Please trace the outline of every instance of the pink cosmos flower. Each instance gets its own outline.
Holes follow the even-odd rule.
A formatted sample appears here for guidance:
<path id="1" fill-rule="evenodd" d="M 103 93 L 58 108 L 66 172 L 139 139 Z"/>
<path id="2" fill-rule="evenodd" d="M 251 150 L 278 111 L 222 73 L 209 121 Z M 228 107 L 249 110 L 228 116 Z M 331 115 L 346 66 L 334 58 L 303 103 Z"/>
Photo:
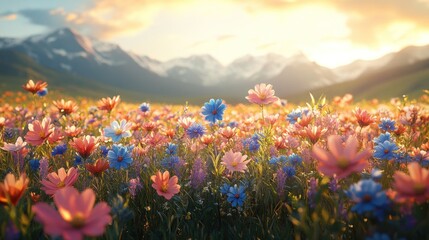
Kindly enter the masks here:
<path id="1" fill-rule="evenodd" d="M 81 157 L 85 159 L 88 158 L 97 147 L 98 145 L 98 138 L 92 136 L 87 135 L 79 138 L 74 138 L 71 142 L 70 140 L 70 145 L 76 150 Z"/>
<path id="2" fill-rule="evenodd" d="M 77 170 L 73 167 L 72 167 L 66 172 L 65 168 L 60 168 L 56 174 L 56 172 L 52 172 L 47 175 L 47 178 L 42 180 L 41 183 L 43 186 L 40 188 L 45 191 L 46 194 L 50 195 L 54 195 L 58 190 L 68 186 L 72 186 L 77 180 L 79 175 Z"/>
<path id="3" fill-rule="evenodd" d="M 226 167 L 231 174 L 235 171 L 241 172 L 245 172 L 246 169 L 247 171 L 247 163 L 251 160 L 245 160 L 247 159 L 247 155 L 243 155 L 239 152 L 235 152 L 235 153 L 231 150 L 227 152 L 226 152 L 222 159 L 222 160 L 221 164 L 226 166 Z"/>
<path id="4" fill-rule="evenodd" d="M 169 171 L 166 171 L 162 174 L 159 170 L 156 174 L 151 176 L 151 180 L 153 181 L 152 187 L 156 190 L 158 195 L 163 197 L 168 200 L 170 200 L 175 194 L 179 193 L 181 186 L 177 184 L 178 180 L 177 176 L 170 177 Z"/>
<path id="5" fill-rule="evenodd" d="M 47 140 L 50 135 L 54 132 L 54 128 L 52 124 L 51 123 L 51 119 L 49 118 L 44 118 L 41 123 L 37 120 L 27 125 L 29 130 L 25 136 L 25 140 L 30 144 L 35 146 L 39 146 L 40 145 L 46 140 Z"/>
<path id="6" fill-rule="evenodd" d="M 398 201 L 408 200 L 411 202 L 421 203 L 426 202 L 429 198 L 429 170 L 422 168 L 418 162 L 413 162 L 408 165 L 409 175 L 399 171 L 394 172 L 394 180 L 393 187 L 397 193 L 396 197 Z"/>
<path id="7" fill-rule="evenodd" d="M 45 233 L 52 236 L 57 236 L 61 235 L 65 240 L 80 240 L 87 236 L 93 237 L 100 236 L 105 232 L 106 225 L 111 223 L 112 219 L 109 213 L 111 208 L 104 202 L 99 202 L 94 206 L 96 198 L 95 194 L 92 189 L 87 189 L 80 193 L 74 187 L 67 187 L 58 191 L 53 198 L 58 211 L 45 202 L 37 203 L 32 207 L 32 211 L 36 214 L 36 219 L 43 224 L 44 230 Z"/>
<path id="8" fill-rule="evenodd" d="M 246 98 L 249 102 L 261 105 L 265 105 L 273 103 L 279 100 L 279 98 L 275 96 L 274 97 L 275 92 L 272 88 L 272 86 L 273 85 L 263 83 L 255 85 L 255 90 L 251 89 L 248 91 L 248 95 Z"/>
<path id="9" fill-rule="evenodd" d="M 14 144 L 12 143 L 4 143 L 4 146 L 0 148 L 6 151 L 12 152 L 16 152 L 20 150 L 26 146 L 28 144 L 20 137 L 18 137 L 18 138 Z"/>
<path id="10" fill-rule="evenodd" d="M 337 179 L 341 179 L 346 177 L 354 172 L 359 172 L 363 170 L 368 164 L 367 158 L 371 156 L 370 151 L 366 150 L 362 151 L 358 153 L 356 150 L 358 146 L 357 138 L 350 136 L 343 147 L 342 141 L 340 136 L 336 135 L 332 135 L 328 137 L 328 146 L 330 153 L 316 146 L 313 147 L 312 152 L 313 157 L 318 160 L 318 171 L 328 176 L 332 176 L 336 175 Z"/>

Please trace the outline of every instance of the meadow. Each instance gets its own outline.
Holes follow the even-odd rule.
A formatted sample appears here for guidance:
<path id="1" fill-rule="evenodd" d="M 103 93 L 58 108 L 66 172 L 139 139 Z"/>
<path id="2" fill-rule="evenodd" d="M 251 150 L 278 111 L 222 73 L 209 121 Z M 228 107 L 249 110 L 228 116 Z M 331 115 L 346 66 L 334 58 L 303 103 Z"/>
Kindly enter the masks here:
<path id="1" fill-rule="evenodd" d="M 429 91 L 416 100 L 401 96 L 386 102 L 377 100 L 354 102 L 352 94 L 331 99 L 309 97 L 308 103 L 299 105 L 289 103 L 276 97 L 271 85 L 260 84 L 243 96 L 243 104 L 232 105 L 211 95 L 200 105 L 170 105 L 147 102 L 136 104 L 122 102 L 120 96 L 107 96 L 97 101 L 78 97 L 62 99 L 58 95 L 52 96 L 47 91 L 48 83 L 29 81 L 20 92 L 5 92 L 0 99 L 0 239 L 301 239 L 429 239 Z"/>

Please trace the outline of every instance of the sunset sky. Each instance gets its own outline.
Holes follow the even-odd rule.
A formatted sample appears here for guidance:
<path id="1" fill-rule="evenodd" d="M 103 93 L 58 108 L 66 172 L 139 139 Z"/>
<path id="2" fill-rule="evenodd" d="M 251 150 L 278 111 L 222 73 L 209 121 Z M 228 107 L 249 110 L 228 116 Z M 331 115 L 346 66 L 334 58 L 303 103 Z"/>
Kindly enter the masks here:
<path id="1" fill-rule="evenodd" d="M 178 57 L 184 57 L 195 54 L 210 54 L 225 65 L 237 58 L 247 54 L 256 55 L 275 53 L 290 56 L 302 51 L 311 59 L 324 66 L 333 67 L 348 63 L 356 59 L 373 59 L 409 45 L 429 45 L 429 0 L 268 0 L 144 0 L 105 0 L 41 1 L 16 0 L 0 2 L 0 37 L 23 37 L 67 26 L 75 29 L 85 35 L 91 35 L 106 41 L 119 44 L 123 49 L 154 58 L 163 61 Z"/>

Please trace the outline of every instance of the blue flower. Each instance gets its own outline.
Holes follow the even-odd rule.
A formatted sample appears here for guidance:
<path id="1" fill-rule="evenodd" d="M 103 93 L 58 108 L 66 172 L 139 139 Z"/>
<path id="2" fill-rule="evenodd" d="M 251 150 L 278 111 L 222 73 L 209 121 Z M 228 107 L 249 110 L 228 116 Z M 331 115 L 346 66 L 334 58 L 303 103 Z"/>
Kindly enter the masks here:
<path id="1" fill-rule="evenodd" d="M 384 143 L 386 141 L 392 141 L 391 136 L 389 132 L 384 133 L 380 134 L 378 138 L 376 138 L 373 140 L 376 145 Z"/>
<path id="2" fill-rule="evenodd" d="M 279 162 L 279 158 L 277 157 L 272 157 L 269 161 L 270 164 L 274 165 L 278 163 Z"/>
<path id="3" fill-rule="evenodd" d="M 286 156 L 282 155 L 279 157 L 279 161 L 283 163 L 285 163 L 289 160 L 288 159 Z"/>
<path id="4" fill-rule="evenodd" d="M 356 203 L 351 209 L 351 210 L 356 212 L 360 214 L 367 212 L 372 212 L 380 217 L 380 214 L 383 214 L 383 210 L 389 202 L 386 193 L 382 189 L 381 184 L 377 183 L 371 179 L 360 180 L 358 183 L 352 185 L 345 193 L 352 201 Z"/>
<path id="5" fill-rule="evenodd" d="M 108 151 L 108 153 L 107 157 L 109 161 L 110 167 L 117 169 L 125 168 L 129 166 L 132 162 L 133 160 L 131 156 L 131 151 L 134 147 L 125 147 L 121 145 L 117 145 L 115 144 L 112 149 Z"/>
<path id="6" fill-rule="evenodd" d="M 29 162 L 29 163 L 31 170 L 35 171 L 39 170 L 40 163 L 38 159 L 31 159 Z"/>
<path id="7" fill-rule="evenodd" d="M 258 151 L 260 146 L 259 141 L 260 135 L 258 134 L 254 134 L 252 137 L 244 139 L 242 142 L 244 147 L 249 149 L 250 152 L 254 152 Z"/>
<path id="8" fill-rule="evenodd" d="M 205 120 L 210 121 L 208 122 L 215 123 L 216 121 L 217 120 L 221 120 L 223 119 L 223 115 L 226 108 L 226 105 L 222 103 L 222 99 L 216 99 L 218 100 L 210 99 L 208 103 L 207 101 L 202 108 L 201 110 L 203 115 L 205 116 Z"/>
<path id="9" fill-rule="evenodd" d="M 169 143 L 167 146 L 167 147 L 165 152 L 169 155 L 175 155 L 177 152 L 177 145 L 173 144 L 174 143 Z"/>
<path id="10" fill-rule="evenodd" d="M 78 155 L 76 155 L 75 158 L 74 162 L 74 166 L 77 166 L 83 163 L 82 159 L 83 158 Z"/>
<path id="11" fill-rule="evenodd" d="M 295 109 L 297 110 L 294 110 L 286 116 L 288 117 L 285 119 L 291 123 L 291 124 L 295 124 L 300 117 L 301 119 L 302 113 L 300 109 Z"/>
<path id="12" fill-rule="evenodd" d="M 399 150 L 396 144 L 389 141 L 386 141 L 381 144 L 379 144 L 374 148 L 374 152 L 373 156 L 376 158 L 384 160 L 389 160 L 394 158 L 395 156 L 395 151 Z"/>
<path id="13" fill-rule="evenodd" d="M 51 156 L 61 155 L 65 153 L 67 149 L 67 144 L 61 144 L 56 146 L 55 145 L 54 149 L 53 149 L 51 154 L 53 155 Z"/>
<path id="14" fill-rule="evenodd" d="M 392 120 L 387 118 L 383 118 L 385 119 L 381 119 L 381 123 L 379 124 L 379 128 L 384 131 L 395 131 L 396 129 L 395 125 L 395 121 Z"/>
<path id="15" fill-rule="evenodd" d="M 148 112 L 150 109 L 150 104 L 145 102 L 143 103 L 139 106 L 140 111 L 144 113 Z"/>
<path id="16" fill-rule="evenodd" d="M 236 206 L 242 207 L 245 199 L 246 199 L 245 189 L 243 186 L 237 187 L 237 185 L 233 185 L 235 186 L 229 188 L 229 190 L 227 194 L 227 201 L 231 203 L 233 207 L 238 207 Z"/>
<path id="17" fill-rule="evenodd" d="M 222 194 L 227 194 L 229 192 L 229 188 L 231 187 L 229 184 L 225 183 L 221 186 L 220 191 Z"/>
<path id="18" fill-rule="evenodd" d="M 47 95 L 48 93 L 48 89 L 46 88 L 42 88 L 44 89 L 39 90 L 37 93 L 38 96 L 43 97 Z"/>
<path id="19" fill-rule="evenodd" d="M 131 133 L 129 129 L 131 128 L 131 123 L 127 123 L 127 121 L 126 120 L 122 120 L 120 123 L 120 125 L 117 121 L 113 121 L 111 124 L 111 126 L 104 128 L 104 136 L 107 137 L 111 137 L 113 142 L 117 142 L 121 140 L 123 138 L 132 136 L 131 135 Z"/>
<path id="20" fill-rule="evenodd" d="M 106 146 L 102 145 L 101 144 L 100 148 L 102 156 L 106 157 L 108 153 L 109 150 Z"/>
<path id="21" fill-rule="evenodd" d="M 238 127 L 238 123 L 234 121 L 231 122 L 227 125 L 232 128 L 237 127 Z"/>
<path id="22" fill-rule="evenodd" d="M 287 177 L 291 177 L 295 176 L 296 172 L 296 169 L 294 167 L 290 166 L 287 166 L 283 168 L 283 170 L 287 176 Z"/>
<path id="23" fill-rule="evenodd" d="M 294 153 L 290 155 L 289 154 L 288 161 L 294 166 L 301 165 L 302 163 L 302 158 L 298 155 Z"/>
<path id="24" fill-rule="evenodd" d="M 201 137 L 205 133 L 205 129 L 202 125 L 197 123 L 193 123 L 186 131 L 187 135 L 192 139 Z"/>

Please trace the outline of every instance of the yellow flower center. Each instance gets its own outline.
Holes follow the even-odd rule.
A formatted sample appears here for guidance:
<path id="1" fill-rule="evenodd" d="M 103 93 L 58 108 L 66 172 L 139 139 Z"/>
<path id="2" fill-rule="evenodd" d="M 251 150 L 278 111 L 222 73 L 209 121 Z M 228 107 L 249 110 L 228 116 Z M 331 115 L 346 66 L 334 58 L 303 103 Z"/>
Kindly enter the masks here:
<path id="1" fill-rule="evenodd" d="M 167 184 L 163 184 L 161 187 L 161 191 L 165 193 L 167 192 L 168 188 Z"/>
<path id="2" fill-rule="evenodd" d="M 116 129 L 115 132 L 116 135 L 121 135 L 122 134 L 122 130 L 120 129 Z"/>
<path id="3" fill-rule="evenodd" d="M 419 195 L 419 194 L 423 194 L 425 191 L 425 185 L 421 183 L 416 183 L 413 188 L 414 192 Z"/>
<path id="4" fill-rule="evenodd" d="M 70 222 L 71 225 L 75 228 L 79 228 L 85 225 L 85 218 L 83 214 L 79 212 L 75 214 Z"/>
<path id="5" fill-rule="evenodd" d="M 65 187 L 65 183 L 62 181 L 58 183 L 57 186 L 58 188 L 62 188 Z"/>
<path id="6" fill-rule="evenodd" d="M 239 163 L 235 161 L 234 160 L 231 164 L 232 167 L 236 167 L 238 164 Z"/>
<path id="7" fill-rule="evenodd" d="M 339 158 L 337 161 L 337 165 L 340 169 L 344 169 L 348 167 L 349 166 L 349 162 L 348 159 L 347 159 L 343 157 Z"/>

